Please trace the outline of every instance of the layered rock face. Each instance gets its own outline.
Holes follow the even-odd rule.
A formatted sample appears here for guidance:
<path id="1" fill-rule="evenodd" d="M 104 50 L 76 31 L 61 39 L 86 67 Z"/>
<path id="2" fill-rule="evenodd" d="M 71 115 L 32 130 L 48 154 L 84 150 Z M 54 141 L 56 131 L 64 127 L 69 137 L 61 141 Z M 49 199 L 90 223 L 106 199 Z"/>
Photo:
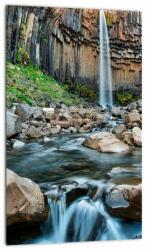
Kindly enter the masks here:
<path id="1" fill-rule="evenodd" d="M 62 82 L 72 83 L 74 89 L 77 82 L 88 84 L 95 89 L 97 89 L 99 84 L 99 10 L 55 8 L 26 7 L 12 6 L 8 6 L 6 11 L 7 21 L 6 33 L 7 43 L 7 58 L 16 63 L 17 57 L 17 52 L 20 51 L 23 44 L 30 57 L 31 61 L 35 64 L 37 64 L 46 72 L 52 75 L 58 80 Z M 114 90 L 118 89 L 123 83 L 123 88 L 130 87 L 139 88 L 141 84 L 141 12 L 125 11 L 105 11 L 110 40 L 112 68 L 113 86 Z"/>

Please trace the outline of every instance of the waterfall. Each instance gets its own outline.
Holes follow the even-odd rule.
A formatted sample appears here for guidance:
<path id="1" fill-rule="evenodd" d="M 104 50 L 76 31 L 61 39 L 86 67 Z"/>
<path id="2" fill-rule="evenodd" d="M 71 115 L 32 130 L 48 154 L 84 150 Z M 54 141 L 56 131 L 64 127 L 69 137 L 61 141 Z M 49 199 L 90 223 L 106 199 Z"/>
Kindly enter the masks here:
<path id="1" fill-rule="evenodd" d="M 103 10 L 100 10 L 100 92 L 100 104 L 105 107 L 108 105 L 111 106 L 113 105 L 112 90 L 112 74 L 111 70 L 110 53 L 109 40 L 107 27 L 105 15 Z"/>
<path id="2" fill-rule="evenodd" d="M 104 207 L 103 203 L 101 199 L 97 199 L 97 201 L 94 201 L 88 197 L 82 197 L 73 202 L 67 209 L 66 206 L 66 197 L 62 196 L 57 200 L 53 200 L 52 198 L 48 198 L 48 203 L 50 210 L 50 214 L 49 219 L 46 223 L 43 229 L 43 239 L 41 239 L 41 243 L 45 243 L 52 242 L 50 243 L 61 242 L 70 242 L 83 241 L 104 240 L 115 240 L 122 239 L 126 238 L 122 235 L 120 226 L 118 222 L 107 213 Z M 51 231 L 50 229 L 50 225 L 51 223 Z M 47 226 L 49 229 L 46 230 Z"/>

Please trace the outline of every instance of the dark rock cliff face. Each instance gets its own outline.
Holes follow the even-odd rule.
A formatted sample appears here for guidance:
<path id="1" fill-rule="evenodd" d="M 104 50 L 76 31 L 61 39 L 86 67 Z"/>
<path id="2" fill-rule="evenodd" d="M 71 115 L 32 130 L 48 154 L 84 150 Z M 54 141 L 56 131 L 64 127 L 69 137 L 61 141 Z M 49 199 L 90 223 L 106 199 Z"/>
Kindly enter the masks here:
<path id="1" fill-rule="evenodd" d="M 52 75 L 61 82 L 74 83 L 80 82 L 81 83 L 88 84 L 97 90 L 99 83 L 99 10 L 78 9 L 50 8 L 10 6 L 7 6 L 6 11 L 6 45 L 7 59 L 16 62 L 17 58 L 17 53 L 21 41 L 29 53 L 31 61 L 35 64 L 37 64 L 46 72 Z M 114 90 L 122 85 L 126 86 L 141 87 L 141 62 L 142 58 L 141 49 L 141 12 L 125 11 L 105 11 L 110 40 L 113 83 Z"/>

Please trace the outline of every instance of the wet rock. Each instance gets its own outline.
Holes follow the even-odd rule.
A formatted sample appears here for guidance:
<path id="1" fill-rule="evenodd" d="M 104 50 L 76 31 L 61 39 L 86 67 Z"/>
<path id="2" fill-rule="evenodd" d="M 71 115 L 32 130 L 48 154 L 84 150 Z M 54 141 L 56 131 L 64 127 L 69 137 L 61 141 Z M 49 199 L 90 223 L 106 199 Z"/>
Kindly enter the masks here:
<path id="1" fill-rule="evenodd" d="M 138 127 L 134 127 L 132 130 L 132 135 L 134 144 L 137 146 L 141 146 L 142 145 L 142 141 L 141 134 L 142 132 L 140 128 Z"/>
<path id="2" fill-rule="evenodd" d="M 74 127 L 69 127 L 68 129 L 70 133 L 76 133 L 77 131 L 78 130 Z"/>
<path id="3" fill-rule="evenodd" d="M 120 107 L 115 107 L 115 106 L 111 108 L 112 116 L 120 117 L 121 110 Z"/>
<path id="4" fill-rule="evenodd" d="M 43 108 L 43 111 L 45 119 L 49 121 L 52 119 L 53 119 L 54 113 L 54 108 L 53 107 L 51 108 Z"/>
<path id="5" fill-rule="evenodd" d="M 111 215 L 119 217 L 126 219 L 131 220 L 141 221 L 142 217 L 142 185 L 140 184 L 138 185 L 121 185 L 115 186 L 110 190 L 106 193 L 106 205 L 108 210 Z"/>
<path id="6" fill-rule="evenodd" d="M 39 138 L 43 136 L 43 132 L 42 132 L 41 128 L 36 128 L 32 126 L 31 128 L 30 126 L 30 128 L 27 133 L 26 132 L 27 137 L 32 138 Z"/>
<path id="7" fill-rule="evenodd" d="M 14 114 L 9 111 L 7 111 L 6 116 L 6 134 L 7 138 L 8 138 L 17 134 L 21 132 L 22 130 L 22 122 L 19 116 L 18 116 Z"/>
<path id="8" fill-rule="evenodd" d="M 32 116 L 33 110 L 28 104 L 24 104 L 20 103 L 16 106 L 16 112 L 15 110 L 16 115 L 17 115 L 22 118 L 23 121 L 26 121 L 27 120 Z"/>
<path id="9" fill-rule="evenodd" d="M 47 137 L 44 137 L 44 142 L 46 143 L 50 141 L 51 141 L 51 139 Z"/>
<path id="10" fill-rule="evenodd" d="M 114 134 L 107 132 L 101 132 L 92 135 L 83 142 L 83 145 L 88 147 L 92 149 L 95 149 L 101 152 L 115 153 L 115 152 L 117 153 L 129 150 L 129 149 L 128 145 L 122 142 L 118 139 L 116 137 Z"/>
<path id="11" fill-rule="evenodd" d="M 13 145 L 14 150 L 15 149 L 19 149 L 24 147 L 25 145 L 25 143 L 21 141 L 17 140 L 16 139 Z"/>
<path id="12" fill-rule="evenodd" d="M 49 185 L 46 183 L 40 185 L 42 190 L 45 190 L 45 195 L 49 198 L 56 200 L 59 200 L 62 196 L 65 197 L 66 203 L 67 208 L 71 203 L 75 201 L 79 198 L 88 194 L 89 188 L 86 184 L 78 184 L 77 182 L 73 182 L 73 181 L 71 182 Z"/>
<path id="13" fill-rule="evenodd" d="M 141 118 L 140 114 L 136 111 L 133 111 L 129 113 L 125 116 L 125 122 L 128 123 L 139 122 Z"/>
<path id="14" fill-rule="evenodd" d="M 47 213 L 45 206 L 44 199 L 44 197 L 38 185 L 29 179 L 25 178 L 19 176 L 11 170 L 7 169 L 6 179 L 6 200 L 7 198 L 6 205 L 6 210 L 7 226 L 8 226 L 25 222 L 29 223 L 42 221 L 46 219 Z"/>
<path id="15" fill-rule="evenodd" d="M 115 134 L 120 134 L 124 132 L 125 130 L 126 132 L 126 126 L 124 124 L 120 124 L 116 126 L 115 126 L 113 130 L 111 131 Z"/>
<path id="16" fill-rule="evenodd" d="M 79 198 L 83 196 L 86 196 L 87 195 L 89 190 L 87 185 L 83 184 L 85 185 L 72 186 L 74 187 L 70 186 L 70 187 L 65 185 L 61 186 L 62 189 L 66 189 L 66 203 L 68 207 L 73 201 L 74 201 Z"/>
<path id="17" fill-rule="evenodd" d="M 118 175 L 124 173 L 135 173 L 139 170 L 138 169 L 137 167 L 128 167 L 124 168 L 120 167 L 116 167 L 112 169 L 108 174 L 109 175 Z"/>

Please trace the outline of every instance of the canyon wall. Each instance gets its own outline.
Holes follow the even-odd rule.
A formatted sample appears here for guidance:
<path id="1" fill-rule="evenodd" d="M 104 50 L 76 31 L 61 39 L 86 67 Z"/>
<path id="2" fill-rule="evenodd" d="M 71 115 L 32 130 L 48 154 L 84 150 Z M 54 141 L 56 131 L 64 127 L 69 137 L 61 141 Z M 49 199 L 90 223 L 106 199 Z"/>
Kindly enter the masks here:
<path id="1" fill-rule="evenodd" d="M 59 81 L 75 85 L 77 83 L 88 84 L 97 90 L 99 83 L 99 10 L 89 9 L 47 8 L 34 7 L 6 6 L 6 57 L 15 63 L 17 60 L 18 51 L 22 49 L 21 46 L 23 45 L 28 53 L 32 62 L 39 65 L 44 72 L 47 72 L 55 77 Z M 116 11 L 105 11 L 110 41 L 112 68 L 113 86 L 114 90 L 121 86 L 139 88 L 141 87 L 141 65 L 142 61 L 141 30 L 141 13 L 136 11 Z"/>

